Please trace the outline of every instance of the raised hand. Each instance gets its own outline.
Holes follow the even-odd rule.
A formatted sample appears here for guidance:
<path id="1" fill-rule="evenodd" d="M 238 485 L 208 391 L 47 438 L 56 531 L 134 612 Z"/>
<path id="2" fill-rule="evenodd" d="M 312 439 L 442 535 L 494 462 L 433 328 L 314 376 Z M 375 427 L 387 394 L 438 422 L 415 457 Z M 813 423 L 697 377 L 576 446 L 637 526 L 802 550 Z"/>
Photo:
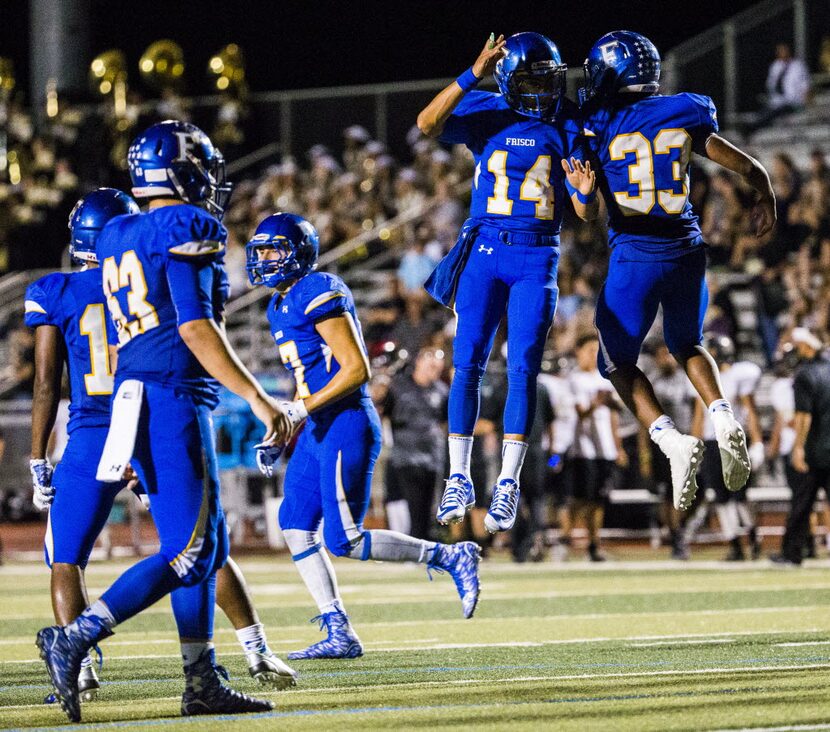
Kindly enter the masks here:
<path id="1" fill-rule="evenodd" d="M 772 196 L 761 196 L 752 208 L 750 215 L 750 219 L 754 233 L 759 238 L 771 231 L 775 224 L 777 219 L 775 200 Z"/>
<path id="2" fill-rule="evenodd" d="M 472 66 L 472 70 L 476 77 L 480 79 L 490 74 L 492 74 L 499 59 L 504 56 L 504 50 L 505 38 L 503 34 L 493 41 L 488 39 L 479 55 Z"/>
<path id="3" fill-rule="evenodd" d="M 571 156 L 570 160 L 562 159 L 561 164 L 570 185 L 584 195 L 588 195 L 594 190 L 596 183 L 596 176 L 589 161 L 584 162 Z"/>

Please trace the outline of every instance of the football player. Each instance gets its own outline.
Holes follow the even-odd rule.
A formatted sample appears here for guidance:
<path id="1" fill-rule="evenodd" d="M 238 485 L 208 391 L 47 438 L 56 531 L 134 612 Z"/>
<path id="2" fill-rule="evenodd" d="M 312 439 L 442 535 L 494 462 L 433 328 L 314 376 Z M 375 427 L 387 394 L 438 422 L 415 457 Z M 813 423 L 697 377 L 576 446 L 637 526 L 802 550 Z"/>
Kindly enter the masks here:
<path id="1" fill-rule="evenodd" d="M 442 91 L 419 114 L 417 124 L 422 133 L 445 142 L 465 144 L 474 155 L 475 167 L 470 216 L 463 226 L 457 244 L 433 272 L 425 287 L 442 304 L 453 307 L 458 319 L 453 351 L 454 372 L 449 397 L 449 433 L 450 474 L 436 517 L 441 524 L 460 522 L 475 503 L 475 491 L 470 476 L 470 456 L 479 408 L 481 383 L 498 325 L 506 313 L 508 326 L 508 388 L 503 418 L 502 464 L 484 526 L 492 533 L 511 529 L 516 517 L 520 475 L 535 410 L 536 382 L 544 347 L 556 306 L 559 235 L 566 200 L 569 196 L 579 217 L 593 219 L 598 211 L 591 165 L 581 162 L 580 126 L 573 120 L 576 109 L 565 97 L 565 65 L 554 42 L 537 33 L 521 33 L 487 42 L 472 67 Z M 477 91 L 475 86 L 492 72 L 500 93 Z"/>
<path id="2" fill-rule="evenodd" d="M 106 223 L 115 216 L 139 213 L 138 205 L 122 191 L 104 187 L 80 199 L 70 215 L 70 255 L 74 263 L 83 265 L 81 272 L 47 274 L 28 288 L 25 301 L 25 322 L 35 329 L 35 389 L 32 413 L 32 458 L 30 462 L 35 507 L 49 512 L 44 548 L 47 565 L 51 568 L 53 606 L 57 623 L 67 624 L 76 618 L 88 603 L 83 574 L 95 542 L 111 510 L 113 499 L 124 484 L 98 481 L 94 474 L 106 437 L 110 414 L 110 403 L 117 353 L 107 340 L 105 306 L 96 247 L 97 238 Z M 282 688 L 295 684 L 295 673 L 271 652 L 239 567 L 230 559 L 218 572 L 217 603 L 233 624 L 248 661 L 250 675 L 264 685 Z M 65 359 L 70 380 L 70 438 L 61 462 L 54 474 L 45 454 L 60 396 L 60 379 Z M 99 685 L 89 657 L 83 660 L 78 684 L 80 697 L 87 701 L 95 698 Z M 139 496 L 150 505 L 145 492 Z"/>
<path id="3" fill-rule="evenodd" d="M 736 173 L 757 193 L 751 216 L 756 236 L 764 236 L 775 225 L 775 197 L 767 174 L 761 164 L 719 136 L 715 107 L 710 98 L 695 94 L 659 95 L 660 57 L 654 45 L 644 36 L 628 31 L 614 31 L 603 36 L 592 46 L 585 64 L 585 87 L 581 92 L 586 140 L 598 163 L 597 178 L 609 212 L 608 235 L 612 250 L 607 278 L 598 300 L 595 323 L 600 339 L 599 367 L 670 462 L 675 508 L 688 509 L 697 491 L 696 474 L 703 456 L 703 444 L 699 439 L 680 433 L 655 396 L 651 383 L 636 364 L 644 340 L 662 304 L 664 341 L 684 369 L 710 414 L 722 462 L 724 484 L 734 492 L 746 483 L 751 467 L 744 433 L 720 384 L 716 363 L 701 344 L 708 294 L 705 278 L 706 254 L 697 216 L 689 202 L 689 167 L 693 151 Z"/>
<path id="4" fill-rule="evenodd" d="M 88 604 L 83 573 L 94 544 L 106 522 L 116 495 L 125 483 L 103 483 L 94 476 L 108 430 L 113 379 L 106 330 L 106 307 L 94 242 L 106 222 L 115 216 L 139 213 L 138 205 L 127 194 L 107 187 L 92 192 L 77 203 L 69 218 L 71 237 L 69 249 L 73 263 L 84 265 L 82 270 L 71 273 L 57 272 L 45 275 L 27 288 L 24 305 L 26 325 L 35 329 L 35 379 L 32 404 L 32 438 L 30 467 L 33 483 L 33 502 L 39 510 L 49 510 L 44 546 L 45 561 L 51 570 L 52 605 L 56 622 L 64 626 L 74 620 Z M 64 360 L 67 364 L 70 386 L 69 439 L 59 465 L 54 471 L 47 457 L 47 445 L 57 414 Z M 94 699 L 100 685 L 89 655 L 83 657 L 77 692 L 87 701 Z"/>
<path id="5" fill-rule="evenodd" d="M 148 495 L 161 546 L 160 551 L 131 567 L 101 596 L 68 625 L 43 628 L 36 639 L 60 704 L 72 722 L 80 719 L 77 682 L 80 665 L 90 647 L 113 633 L 113 628 L 173 591 L 171 599 L 181 641 L 186 683 L 181 709 L 183 715 L 271 710 L 272 703 L 254 699 L 224 686 L 216 667 L 212 639 L 217 570 L 228 556 L 228 538 L 220 505 L 213 429 L 210 412 L 217 402 L 217 380 L 245 399 L 266 428 L 266 441 L 287 435 L 289 419 L 240 363 L 218 323 L 226 294 L 227 279 L 221 264 L 227 232 L 218 220 L 230 187 L 224 183 L 224 161 L 205 134 L 193 125 L 169 120 L 146 129 L 132 144 L 127 155 L 134 196 L 148 200 L 148 212 L 114 218 L 98 236 L 97 249 L 112 338 L 119 343 L 109 433 L 96 474 L 99 480 L 118 481 L 130 461 Z"/>
<path id="6" fill-rule="evenodd" d="M 747 498 L 745 487 L 733 492 L 728 490 L 724 482 L 719 448 L 714 429 L 714 420 L 705 418 L 705 407 L 701 401 L 696 399 L 691 434 L 704 440 L 705 458 L 701 474 L 701 486 L 713 489 L 716 499 L 716 512 L 723 536 L 730 546 L 726 561 L 743 561 L 745 556 L 739 535 L 742 529 L 746 531 L 749 539 L 751 558 L 756 559 L 760 556 L 761 544 L 757 534 L 755 517 Z M 733 340 L 725 335 L 707 338 L 705 345 L 718 363 L 721 388 L 737 414 L 746 423 L 750 441 L 748 452 L 753 470 L 761 467 L 765 458 L 762 436 L 754 396 L 762 375 L 761 367 L 751 361 L 736 361 L 736 349 Z"/>
<path id="7" fill-rule="evenodd" d="M 465 619 L 472 617 L 479 596 L 479 547 L 473 542 L 446 545 L 417 539 L 391 530 L 363 530 L 363 520 L 369 504 L 373 469 L 381 448 L 381 424 L 368 392 L 370 368 L 351 291 L 338 276 L 314 271 L 319 249 L 318 233 L 304 217 L 279 212 L 264 219 L 246 246 L 247 269 L 251 283 L 276 289 L 267 309 L 270 330 L 282 362 L 292 371 L 296 384 L 296 400 L 284 404 L 295 431 L 307 419 L 287 468 L 278 519 L 296 567 L 318 607 L 321 631 L 324 627 L 328 637 L 301 651 L 288 654 L 288 659 L 353 658 L 363 655 L 363 648 L 347 617 L 328 554 L 354 559 L 424 563 L 429 570 L 447 571 L 456 583 Z M 282 448 L 261 446 L 256 456 L 262 473 L 270 476 Z M 318 538 L 321 521 L 323 544 Z"/>

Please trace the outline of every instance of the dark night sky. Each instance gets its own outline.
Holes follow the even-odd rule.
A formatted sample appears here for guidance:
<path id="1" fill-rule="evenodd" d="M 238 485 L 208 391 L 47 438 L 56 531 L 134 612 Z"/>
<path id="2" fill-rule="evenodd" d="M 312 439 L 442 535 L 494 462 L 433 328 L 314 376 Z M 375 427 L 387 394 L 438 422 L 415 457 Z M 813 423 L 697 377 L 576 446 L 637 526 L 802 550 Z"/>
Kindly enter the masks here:
<path id="1" fill-rule="evenodd" d="M 534 29 L 549 36 L 558 44 L 568 65 L 580 65 L 590 44 L 608 29 L 627 28 L 649 35 L 663 52 L 685 39 L 750 6 L 756 0 L 690 0 L 686 2 L 619 2 L 522 0 L 453 2 L 434 0 L 379 2 L 372 0 L 335 1 L 191 0 L 92 0 L 91 56 L 107 48 L 119 47 L 126 51 L 133 70 L 143 49 L 152 41 L 167 36 L 184 46 L 191 89 L 195 92 L 208 91 L 204 68 L 211 54 L 230 41 L 239 43 L 247 55 L 249 82 L 254 91 L 414 79 L 455 75 L 471 63 L 490 30 L 507 33 Z M 28 0 L 0 0 L 0 55 L 12 55 L 22 76 L 29 44 L 41 42 L 27 37 Z"/>

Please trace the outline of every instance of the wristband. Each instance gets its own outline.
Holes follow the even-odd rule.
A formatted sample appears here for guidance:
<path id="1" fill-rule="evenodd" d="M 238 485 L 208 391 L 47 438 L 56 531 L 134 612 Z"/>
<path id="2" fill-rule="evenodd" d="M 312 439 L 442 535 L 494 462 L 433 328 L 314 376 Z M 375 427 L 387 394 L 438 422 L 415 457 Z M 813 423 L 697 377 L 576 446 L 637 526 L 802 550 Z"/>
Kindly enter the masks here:
<path id="1" fill-rule="evenodd" d="M 583 204 L 589 204 L 594 202 L 596 198 L 596 189 L 587 194 L 583 194 L 580 190 L 575 190 L 575 193 L 579 202 Z"/>
<path id="2" fill-rule="evenodd" d="M 474 74 L 471 66 L 456 79 L 456 83 L 461 87 L 463 91 L 468 92 L 477 86 L 481 79 Z"/>

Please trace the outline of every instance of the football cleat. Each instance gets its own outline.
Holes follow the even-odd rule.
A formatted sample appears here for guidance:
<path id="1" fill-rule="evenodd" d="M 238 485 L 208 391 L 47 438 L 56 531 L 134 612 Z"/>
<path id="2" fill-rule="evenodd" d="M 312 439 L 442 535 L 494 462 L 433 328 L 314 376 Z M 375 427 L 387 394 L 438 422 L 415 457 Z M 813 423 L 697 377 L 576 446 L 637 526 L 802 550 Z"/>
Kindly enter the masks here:
<path id="1" fill-rule="evenodd" d="M 314 644 L 303 650 L 289 653 L 287 657 L 290 660 L 321 659 L 350 659 L 359 657 L 363 655 L 363 647 L 358 637 L 350 625 L 349 618 L 342 610 L 317 615 L 310 622 L 319 622 L 321 632 L 325 627 L 327 638 Z"/>
<path id="2" fill-rule="evenodd" d="M 82 660 L 87 654 L 90 644 L 77 634 L 73 637 L 68 636 L 63 628 L 58 625 L 41 629 L 36 636 L 36 644 L 39 649 L 41 658 L 45 663 L 53 688 L 55 697 L 71 722 L 79 722 L 81 718 L 80 701 L 78 683 Z"/>
<path id="3" fill-rule="evenodd" d="M 283 690 L 296 685 L 297 673 L 274 654 L 270 651 L 266 653 L 252 653 L 246 654 L 250 674 L 261 686 L 279 690 Z"/>
<path id="4" fill-rule="evenodd" d="M 473 542 L 462 542 L 454 545 L 436 545 L 432 558 L 426 567 L 431 580 L 431 570 L 442 572 L 446 571 L 453 578 L 462 603 L 462 611 L 465 619 L 471 618 L 475 612 L 480 592 L 480 585 L 478 571 L 481 548 Z"/>
<path id="5" fill-rule="evenodd" d="M 222 678 L 227 679 L 227 671 L 214 663 L 211 652 L 205 650 L 196 662 L 185 667 L 186 685 L 181 704 L 181 716 L 191 716 L 213 714 L 236 714 L 271 711 L 274 705 L 269 701 L 256 699 L 233 689 L 223 683 Z"/>
<path id="6" fill-rule="evenodd" d="M 750 475 L 751 465 L 744 430 L 731 414 L 724 412 L 716 412 L 711 414 L 722 463 L 722 472 L 725 485 L 731 491 L 740 490 L 746 483 Z"/>
<path id="7" fill-rule="evenodd" d="M 100 687 L 100 683 L 93 665 L 82 667 L 79 675 L 78 682 L 78 691 L 81 701 L 86 702 L 91 702 L 96 700 Z"/>
<path id="8" fill-rule="evenodd" d="M 462 522 L 467 511 L 475 505 L 475 493 L 473 484 L 467 477 L 460 473 L 454 473 L 445 483 L 445 488 L 436 516 L 438 523 L 445 525 Z"/>
<path id="9" fill-rule="evenodd" d="M 515 523 L 520 491 L 517 481 L 510 479 L 503 479 L 495 486 L 490 508 L 484 519 L 484 525 L 488 532 L 494 533 L 511 529 Z"/>
<path id="10" fill-rule="evenodd" d="M 696 475 L 702 461 L 704 450 L 704 443 L 697 438 L 677 432 L 672 430 L 663 435 L 659 444 L 660 449 L 668 459 L 670 464 L 673 494 L 673 504 L 676 510 L 688 510 L 692 504 L 698 489 Z"/>

